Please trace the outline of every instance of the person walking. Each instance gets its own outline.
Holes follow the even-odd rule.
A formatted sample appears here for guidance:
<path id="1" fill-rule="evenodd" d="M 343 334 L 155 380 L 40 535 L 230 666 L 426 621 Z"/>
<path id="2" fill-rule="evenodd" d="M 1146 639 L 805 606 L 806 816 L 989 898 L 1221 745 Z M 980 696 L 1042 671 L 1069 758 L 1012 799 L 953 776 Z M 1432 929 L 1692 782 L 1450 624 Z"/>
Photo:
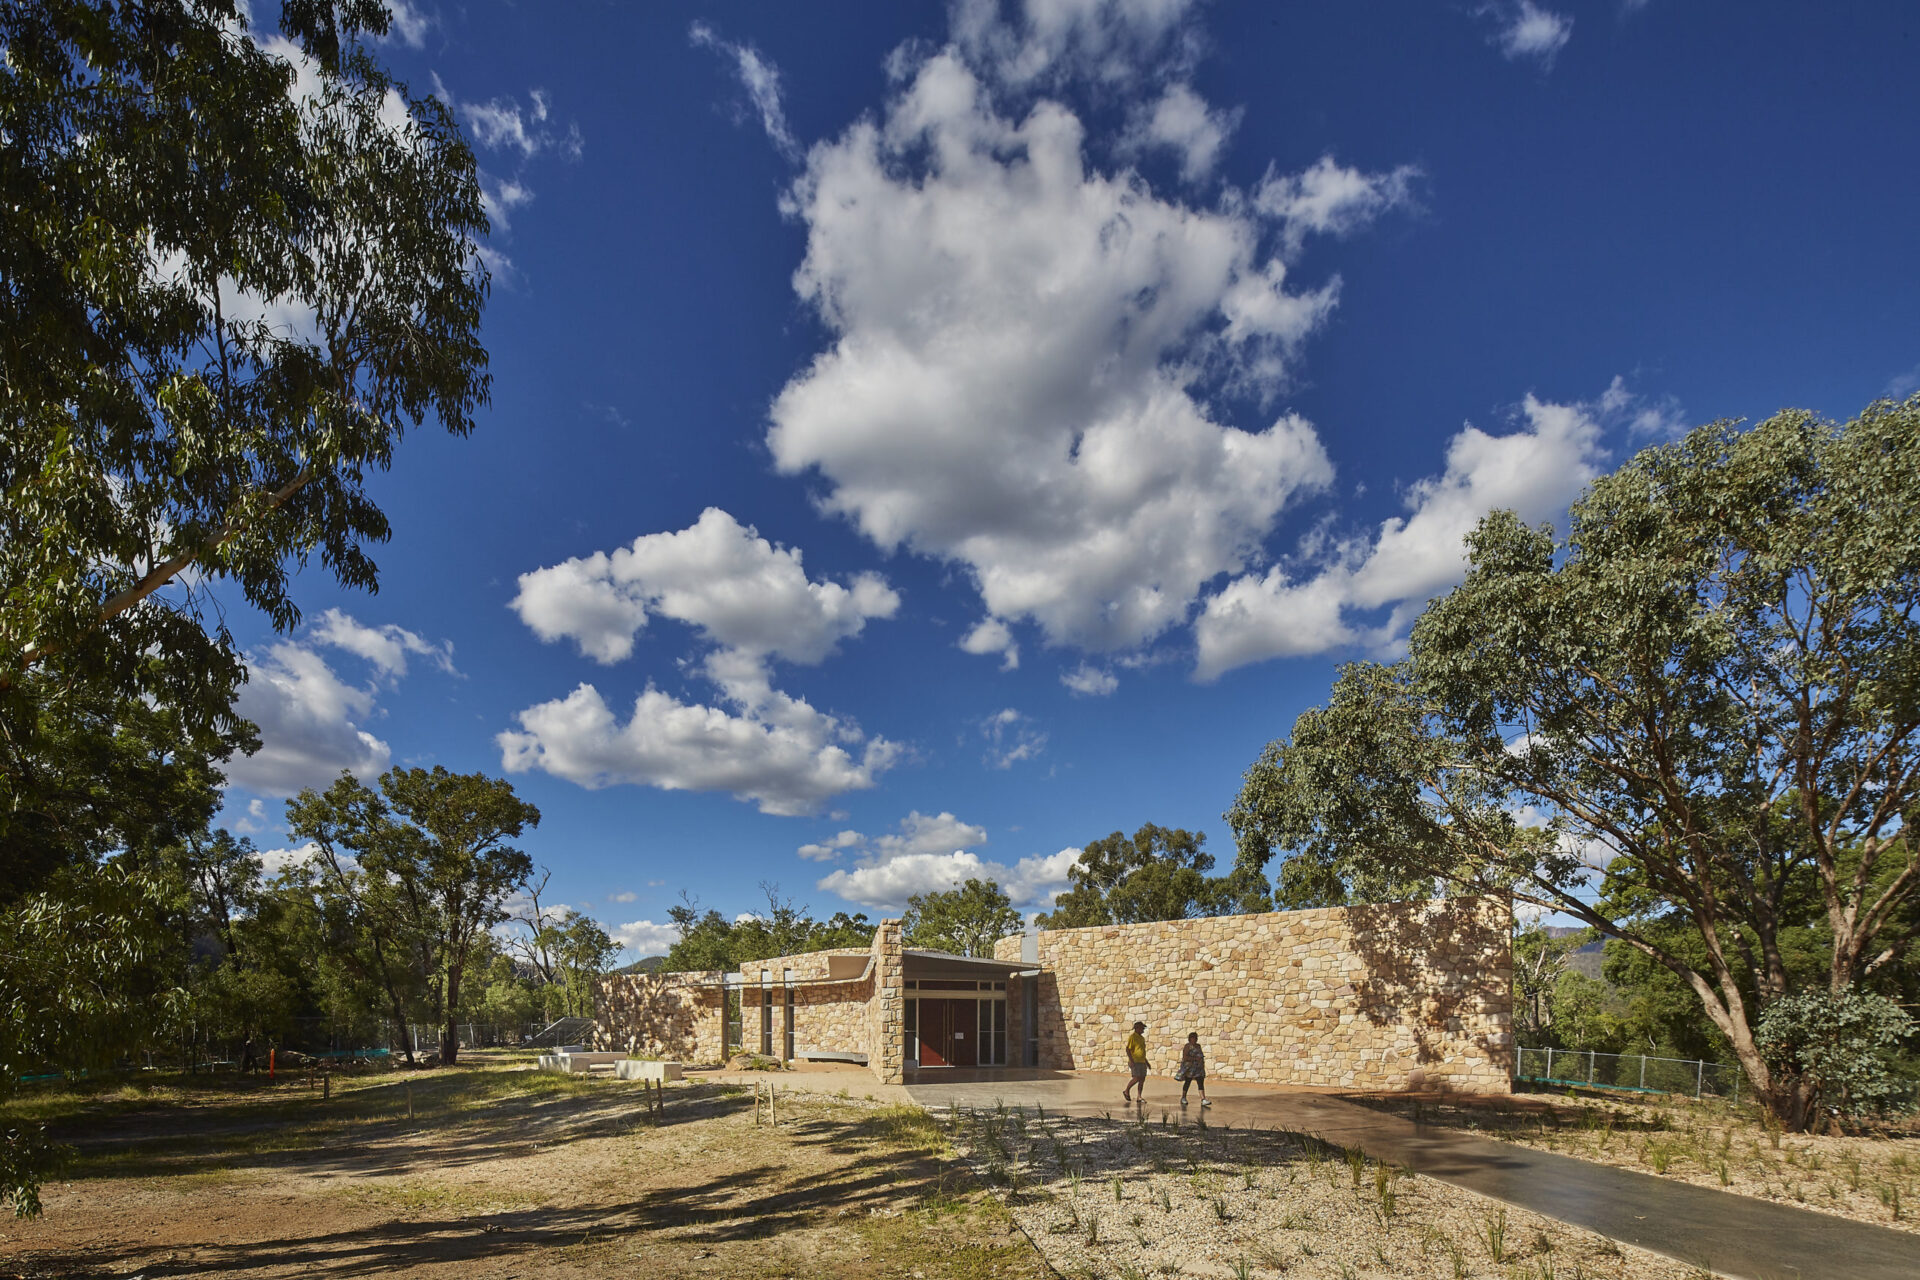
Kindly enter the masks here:
<path id="1" fill-rule="evenodd" d="M 1136 1021 L 1133 1025 L 1133 1032 L 1126 1042 L 1125 1049 L 1130 1072 L 1130 1080 L 1123 1092 L 1123 1100 L 1144 1103 L 1144 1089 L 1148 1069 L 1146 1041 L 1143 1035 L 1148 1025 L 1142 1021 Z M 1137 1098 L 1131 1095 L 1136 1088 L 1140 1091 Z"/>
<path id="2" fill-rule="evenodd" d="M 1206 1073 L 1204 1053 L 1200 1044 L 1197 1032 L 1190 1032 L 1183 1050 L 1181 1063 L 1176 1076 L 1182 1081 L 1181 1107 L 1189 1105 L 1188 1091 L 1191 1086 L 1198 1084 L 1202 1107 L 1207 1108 L 1212 1105 L 1206 1095 L 1205 1084 Z"/>

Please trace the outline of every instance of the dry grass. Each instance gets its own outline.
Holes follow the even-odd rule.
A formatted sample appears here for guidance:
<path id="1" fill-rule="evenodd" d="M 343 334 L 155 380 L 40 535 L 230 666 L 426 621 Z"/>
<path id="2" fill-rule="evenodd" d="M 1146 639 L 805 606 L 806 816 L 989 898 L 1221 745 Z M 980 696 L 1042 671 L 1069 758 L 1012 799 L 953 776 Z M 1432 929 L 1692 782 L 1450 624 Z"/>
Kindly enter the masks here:
<path id="1" fill-rule="evenodd" d="M 48 1188 L 44 1218 L 0 1230 L 0 1276 L 40 1279 L 119 1276 L 343 1277 L 394 1271 L 436 1280 L 594 1280 L 610 1276 L 903 1277 L 931 1280 L 1044 1280 L 1047 1267 L 998 1202 L 953 1160 L 948 1140 L 922 1111 L 818 1098 L 782 1098 L 779 1126 L 756 1124 L 749 1094 L 721 1084 L 672 1085 L 662 1119 L 650 1118 L 632 1085 L 539 1074 L 499 1063 L 347 1081 L 331 1100 L 242 1081 L 226 1092 L 168 1082 L 129 1092 L 100 1085 L 39 1096 L 33 1106 L 79 1154 L 66 1183 Z M 415 1120 L 405 1120 L 404 1080 L 413 1081 Z"/>

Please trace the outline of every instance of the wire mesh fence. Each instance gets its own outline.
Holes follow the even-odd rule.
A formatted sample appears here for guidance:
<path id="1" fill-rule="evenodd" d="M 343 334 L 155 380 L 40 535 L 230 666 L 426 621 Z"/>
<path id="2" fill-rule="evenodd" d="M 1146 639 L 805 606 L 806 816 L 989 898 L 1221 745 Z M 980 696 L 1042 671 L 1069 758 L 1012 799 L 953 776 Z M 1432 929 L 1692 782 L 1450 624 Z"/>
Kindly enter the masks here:
<path id="1" fill-rule="evenodd" d="M 1588 1087 L 1647 1093 L 1681 1093 L 1696 1097 L 1714 1096 L 1737 1100 L 1743 1087 L 1743 1073 L 1736 1065 L 1644 1055 L 1600 1053 L 1595 1051 L 1545 1048 L 1520 1048 L 1517 1052 L 1515 1076 L 1518 1080 L 1551 1085 Z"/>

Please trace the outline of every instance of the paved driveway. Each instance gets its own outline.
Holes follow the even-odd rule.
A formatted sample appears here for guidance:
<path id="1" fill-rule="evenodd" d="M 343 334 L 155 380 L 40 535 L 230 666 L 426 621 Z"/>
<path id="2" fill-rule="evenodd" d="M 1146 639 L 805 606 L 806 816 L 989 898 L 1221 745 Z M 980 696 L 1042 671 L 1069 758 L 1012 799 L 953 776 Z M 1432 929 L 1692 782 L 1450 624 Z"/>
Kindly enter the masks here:
<path id="1" fill-rule="evenodd" d="M 1210 1090 L 1216 1106 L 1204 1113 L 1206 1123 L 1301 1131 L 1527 1209 L 1742 1280 L 1920 1280 L 1920 1236 L 1868 1224 L 1426 1126 L 1320 1094 L 1219 1083 Z M 911 1098 L 928 1109 L 1019 1104 L 1079 1115 L 1126 1115 L 1121 1076 L 1017 1071 L 922 1074 L 906 1086 Z M 1182 1114 L 1177 1083 L 1155 1078 L 1147 1091 L 1146 1113 L 1157 1122 L 1163 1112 L 1188 1124 L 1201 1121 L 1197 1100 Z"/>

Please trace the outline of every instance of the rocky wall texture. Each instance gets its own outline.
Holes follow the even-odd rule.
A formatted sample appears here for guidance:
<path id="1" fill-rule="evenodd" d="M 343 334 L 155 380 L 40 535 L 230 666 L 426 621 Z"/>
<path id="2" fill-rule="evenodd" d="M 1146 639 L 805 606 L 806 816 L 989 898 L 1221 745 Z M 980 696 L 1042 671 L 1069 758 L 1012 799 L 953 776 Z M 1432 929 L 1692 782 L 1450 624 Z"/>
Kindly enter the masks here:
<path id="1" fill-rule="evenodd" d="M 876 932 L 872 948 L 874 967 L 872 976 L 873 994 L 869 1004 L 869 1067 L 882 1084 L 904 1083 L 904 947 L 901 920 L 882 920 Z"/>
<path id="2" fill-rule="evenodd" d="M 619 1051 L 692 1063 L 716 1063 L 722 1060 L 725 1010 L 723 984 L 725 972 L 609 974 L 596 983 L 595 1029 L 592 1040 L 594 1049 L 611 1052 Z"/>
<path id="3" fill-rule="evenodd" d="M 1512 1063 L 1510 905 L 1504 898 L 1478 897 L 1040 932 L 1036 998 L 1041 1068 L 1124 1071 L 1124 1042 L 1133 1020 L 1146 1020 L 1153 1074 L 1171 1075 L 1188 1031 L 1198 1031 L 1213 1077 L 1374 1090 L 1423 1087 L 1487 1093 L 1509 1091 Z"/>
<path id="4" fill-rule="evenodd" d="M 868 1007 L 872 989 L 872 976 L 837 982 L 823 981 L 830 976 L 829 956 L 870 958 L 869 951 L 833 950 L 784 956 L 743 964 L 740 977 L 751 985 L 743 990 L 749 1046 L 757 1051 L 760 1022 L 761 974 L 764 969 L 772 981 L 774 1056 L 784 1056 L 785 1000 L 782 977 L 790 971 L 796 985 L 793 994 L 794 1051 L 797 1058 L 819 1053 L 861 1053 L 870 1055 Z"/>

